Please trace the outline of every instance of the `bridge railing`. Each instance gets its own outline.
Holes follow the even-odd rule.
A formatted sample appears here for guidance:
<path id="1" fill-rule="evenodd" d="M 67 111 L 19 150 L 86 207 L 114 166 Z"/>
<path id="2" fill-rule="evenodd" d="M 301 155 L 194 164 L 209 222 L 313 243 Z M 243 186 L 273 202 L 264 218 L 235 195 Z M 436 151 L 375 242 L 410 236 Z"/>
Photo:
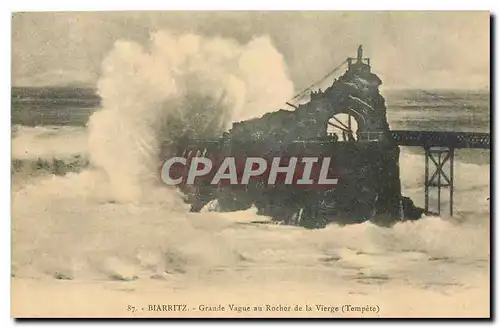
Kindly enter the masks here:
<path id="1" fill-rule="evenodd" d="M 383 140 L 384 134 L 384 132 L 380 132 L 376 131 L 378 132 L 359 132 L 358 135 L 358 141 L 370 141 L 374 142 Z"/>
<path id="2" fill-rule="evenodd" d="M 391 133 L 393 138 L 398 145 L 409 146 L 415 146 L 430 147 L 437 146 L 459 148 L 475 148 L 490 149 L 490 134 L 486 133 L 468 132 L 456 132 L 434 131 L 416 131 L 394 130 Z"/>

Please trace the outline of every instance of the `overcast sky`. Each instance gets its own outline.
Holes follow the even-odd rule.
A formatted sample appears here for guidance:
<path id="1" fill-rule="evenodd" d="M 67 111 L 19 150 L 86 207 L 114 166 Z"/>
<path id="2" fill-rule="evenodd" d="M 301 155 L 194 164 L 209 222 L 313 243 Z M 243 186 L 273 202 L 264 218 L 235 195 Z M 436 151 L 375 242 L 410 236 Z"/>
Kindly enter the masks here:
<path id="1" fill-rule="evenodd" d="M 18 13 L 13 15 L 12 38 L 12 85 L 65 85 L 77 83 L 95 85 L 100 73 L 100 64 L 117 39 L 127 39 L 146 44 L 150 33 L 162 29 L 167 29 L 177 32 L 190 32 L 210 36 L 223 36 L 247 43 L 253 36 L 268 35 L 285 58 L 291 79 L 298 91 L 320 78 L 348 56 L 355 56 L 357 44 L 363 44 L 366 56 L 371 57 L 374 72 L 379 75 L 387 88 L 488 88 L 490 63 L 489 52 L 489 12 L 376 12 L 162 12 L 128 12 L 102 13 Z"/>

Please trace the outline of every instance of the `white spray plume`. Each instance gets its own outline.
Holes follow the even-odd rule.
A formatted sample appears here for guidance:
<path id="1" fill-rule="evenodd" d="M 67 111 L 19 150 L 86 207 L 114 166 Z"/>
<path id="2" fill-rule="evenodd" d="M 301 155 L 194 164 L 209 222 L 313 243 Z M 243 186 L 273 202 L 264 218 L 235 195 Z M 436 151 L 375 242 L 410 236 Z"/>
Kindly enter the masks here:
<path id="1" fill-rule="evenodd" d="M 277 109 L 293 95 L 293 85 L 289 79 L 283 58 L 268 37 L 258 37 L 243 45 L 233 40 L 220 38 L 208 38 L 191 34 L 177 35 L 164 30 L 153 34 L 147 47 L 131 41 L 117 41 L 102 65 L 102 74 L 98 84 L 98 92 L 102 99 L 102 109 L 92 115 L 89 121 L 89 150 L 92 165 L 103 171 L 117 201 L 136 201 L 153 179 L 157 179 L 160 147 L 163 141 L 184 135 L 195 137 L 216 137 L 230 127 L 231 122 L 252 118 Z"/>

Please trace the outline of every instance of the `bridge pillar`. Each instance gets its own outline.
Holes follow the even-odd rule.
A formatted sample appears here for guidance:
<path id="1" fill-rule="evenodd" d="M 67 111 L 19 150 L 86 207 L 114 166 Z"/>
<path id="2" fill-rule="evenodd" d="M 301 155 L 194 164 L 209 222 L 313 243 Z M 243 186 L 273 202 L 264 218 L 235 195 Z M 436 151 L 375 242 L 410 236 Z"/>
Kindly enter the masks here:
<path id="1" fill-rule="evenodd" d="M 454 157 L 455 149 L 452 147 L 443 148 L 443 147 L 426 147 L 425 148 L 425 211 L 429 212 L 429 192 L 431 187 L 437 188 L 437 213 L 441 215 L 441 188 L 449 188 L 449 212 L 450 216 L 453 216 L 453 203 L 454 181 Z M 448 173 L 445 173 L 444 167 L 447 162 L 449 163 L 449 168 Z M 433 165 L 429 165 L 431 161 Z M 432 167 L 433 171 L 429 171 Z"/>

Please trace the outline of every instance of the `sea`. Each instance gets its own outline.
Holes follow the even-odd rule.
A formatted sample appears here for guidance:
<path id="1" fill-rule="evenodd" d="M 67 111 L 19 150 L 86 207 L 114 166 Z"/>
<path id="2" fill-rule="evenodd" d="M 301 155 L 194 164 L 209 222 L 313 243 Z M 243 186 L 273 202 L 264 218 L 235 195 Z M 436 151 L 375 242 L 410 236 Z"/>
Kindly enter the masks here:
<path id="1" fill-rule="evenodd" d="M 127 197 L 116 198 L 106 178 L 92 160 L 96 143 L 88 123 L 101 109 L 101 101 L 95 90 L 90 88 L 29 88 L 13 87 L 12 92 L 12 154 L 11 165 L 12 187 L 12 260 L 13 308 L 20 313 L 34 311 L 41 316 L 212 316 L 235 317 L 269 316 L 316 317 L 480 317 L 490 315 L 490 150 L 462 149 L 456 151 L 454 217 L 447 215 L 447 192 L 443 194 L 442 216 L 426 216 L 419 221 L 401 222 L 391 227 L 381 227 L 368 222 L 343 226 L 332 223 L 323 229 L 308 229 L 294 226 L 253 223 L 269 219 L 257 216 L 255 207 L 245 211 L 220 213 L 205 209 L 200 213 L 190 213 L 179 192 L 168 187 L 152 185 L 140 193 L 126 193 Z M 391 130 L 412 130 L 491 132 L 489 91 L 463 90 L 383 90 Z M 401 147 L 400 171 L 403 194 L 412 198 L 417 206 L 424 207 L 424 160 L 422 148 Z M 122 181 L 136 171 L 127 169 L 133 158 L 113 158 Z M 150 311 L 150 304 L 186 304 L 187 312 Z M 359 306 L 359 311 L 333 311 L 334 306 Z M 108 122 L 110 131 L 121 124 L 118 115 Z M 137 174 L 130 183 L 142 185 L 147 178 Z M 436 210 L 436 194 L 431 194 L 430 210 Z M 118 156 L 126 148 L 118 149 L 109 156 Z M 318 304 L 332 307 L 322 312 Z M 113 142 L 101 136 L 102 143 Z M 128 147 L 123 141 L 115 147 Z M 267 305 L 276 307 L 267 312 Z"/>

